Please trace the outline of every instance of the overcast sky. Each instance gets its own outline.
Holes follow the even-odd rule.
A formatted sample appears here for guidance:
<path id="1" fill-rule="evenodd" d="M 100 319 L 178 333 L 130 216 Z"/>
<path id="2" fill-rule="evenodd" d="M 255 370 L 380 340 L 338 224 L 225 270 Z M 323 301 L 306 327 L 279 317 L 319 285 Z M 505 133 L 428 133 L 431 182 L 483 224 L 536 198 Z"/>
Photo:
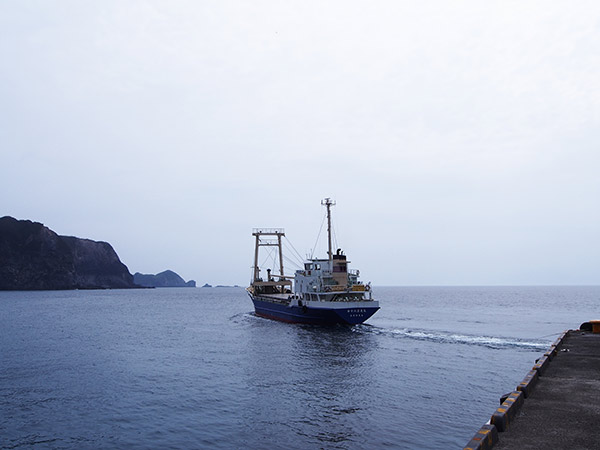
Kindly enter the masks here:
<path id="1" fill-rule="evenodd" d="M 110 242 L 131 272 L 155 273 L 169 268 L 200 283 L 247 285 L 253 256 L 252 227 L 284 227 L 291 243 L 303 255 L 313 248 L 324 212 L 319 200 L 330 196 L 338 202 L 333 211 L 337 240 L 366 281 L 386 285 L 600 284 L 600 4 L 596 1 L 558 2 L 540 1 L 177 1 L 5 1 L 0 1 L 0 214 L 40 221 L 58 233 Z M 315 253 L 325 257 L 325 239 Z"/>

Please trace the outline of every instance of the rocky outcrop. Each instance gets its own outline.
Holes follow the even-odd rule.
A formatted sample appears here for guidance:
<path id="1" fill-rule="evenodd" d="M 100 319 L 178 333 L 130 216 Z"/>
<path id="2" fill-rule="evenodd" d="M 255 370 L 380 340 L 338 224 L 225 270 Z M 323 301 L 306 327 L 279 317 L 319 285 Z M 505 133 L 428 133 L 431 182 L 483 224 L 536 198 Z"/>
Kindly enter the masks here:
<path id="1" fill-rule="evenodd" d="M 180 276 L 176 273 L 170 270 L 165 271 L 155 275 L 151 274 L 142 274 L 138 272 L 134 274 L 134 283 L 144 287 L 196 287 L 196 283 L 193 279 L 187 282 Z"/>
<path id="2" fill-rule="evenodd" d="M 122 263 L 111 245 L 107 243 L 67 236 L 61 236 L 40 223 L 27 220 L 17 220 L 9 216 L 0 218 L 0 290 L 42 290 L 75 289 L 135 288 L 133 277 L 126 266 Z"/>

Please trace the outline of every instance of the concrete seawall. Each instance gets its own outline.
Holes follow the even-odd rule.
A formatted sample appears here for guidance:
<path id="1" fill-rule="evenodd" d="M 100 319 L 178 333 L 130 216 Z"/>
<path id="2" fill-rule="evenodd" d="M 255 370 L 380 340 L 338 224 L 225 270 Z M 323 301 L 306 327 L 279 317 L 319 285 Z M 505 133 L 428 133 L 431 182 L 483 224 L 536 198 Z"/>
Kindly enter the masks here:
<path id="1" fill-rule="evenodd" d="M 533 449 L 600 449 L 600 334 L 591 331 L 598 331 L 598 325 L 581 326 L 590 331 L 574 330 L 563 333 L 543 356 L 536 361 L 532 368 L 513 392 L 502 397 L 500 406 L 493 414 L 489 423 L 480 429 L 464 449 L 524 450 Z"/>

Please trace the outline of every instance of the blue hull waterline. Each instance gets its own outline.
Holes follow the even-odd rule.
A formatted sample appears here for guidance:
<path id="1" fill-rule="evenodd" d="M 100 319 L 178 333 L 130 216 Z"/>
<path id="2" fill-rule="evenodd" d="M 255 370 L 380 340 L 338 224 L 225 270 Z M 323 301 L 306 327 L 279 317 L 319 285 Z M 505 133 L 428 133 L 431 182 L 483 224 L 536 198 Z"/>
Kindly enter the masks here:
<path id="1" fill-rule="evenodd" d="M 349 325 L 361 324 L 373 315 L 380 307 L 349 307 L 333 309 L 321 308 L 316 308 L 304 306 L 289 306 L 259 299 L 251 296 L 255 309 L 256 314 L 260 316 L 290 323 L 295 323 L 321 325 L 334 325 L 338 324 Z"/>

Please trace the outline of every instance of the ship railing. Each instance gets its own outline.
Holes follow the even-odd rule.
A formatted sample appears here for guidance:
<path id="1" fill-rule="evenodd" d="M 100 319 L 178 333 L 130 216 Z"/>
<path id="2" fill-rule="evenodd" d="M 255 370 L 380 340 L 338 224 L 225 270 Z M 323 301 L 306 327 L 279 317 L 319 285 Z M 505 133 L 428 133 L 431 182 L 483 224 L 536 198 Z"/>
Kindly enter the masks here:
<path id="1" fill-rule="evenodd" d="M 285 233 L 284 228 L 253 228 L 252 233 L 254 235 L 285 235 Z"/>
<path id="2" fill-rule="evenodd" d="M 281 279 L 293 279 L 296 277 L 292 275 L 287 275 L 271 274 L 272 277 L 275 277 Z"/>
<path id="3" fill-rule="evenodd" d="M 357 269 L 349 269 L 348 272 L 349 275 L 356 276 L 358 277 L 360 275 L 360 271 Z"/>

